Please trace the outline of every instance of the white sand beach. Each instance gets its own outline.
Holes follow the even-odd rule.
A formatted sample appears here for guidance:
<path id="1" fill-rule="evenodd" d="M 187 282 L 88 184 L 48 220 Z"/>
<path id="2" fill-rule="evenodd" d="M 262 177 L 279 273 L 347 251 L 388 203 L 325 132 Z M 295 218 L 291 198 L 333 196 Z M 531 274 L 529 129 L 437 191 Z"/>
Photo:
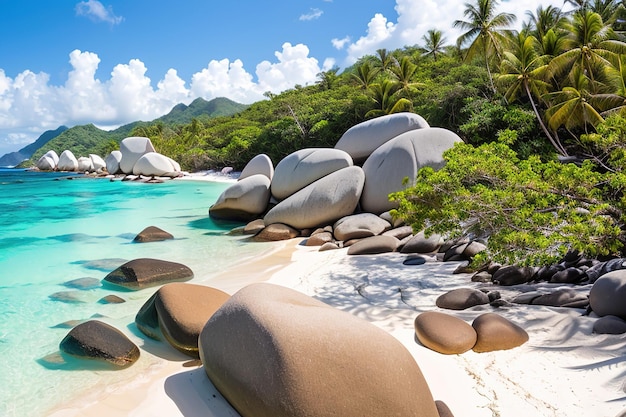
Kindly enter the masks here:
<path id="1" fill-rule="evenodd" d="M 469 274 L 451 274 L 460 264 L 431 261 L 419 266 L 403 266 L 404 255 L 397 253 L 367 256 L 348 256 L 345 249 L 323 252 L 299 244 L 302 238 L 276 244 L 276 251 L 264 257 L 236 267 L 215 277 L 197 278 L 193 282 L 213 286 L 232 294 L 248 283 L 266 281 L 295 289 L 368 321 L 390 333 L 407 348 L 421 368 L 435 399 L 444 401 L 456 417 L 574 416 L 601 417 L 626 416 L 626 335 L 592 335 L 594 316 L 583 316 L 584 310 L 523 305 L 497 308 L 488 305 L 475 307 L 461 312 L 445 311 L 470 322 L 484 312 L 495 312 L 523 327 L 531 337 L 527 343 L 515 349 L 485 353 L 468 352 L 458 355 L 442 355 L 422 346 L 415 338 L 413 322 L 418 313 L 438 309 L 434 303 L 438 296 L 452 289 L 462 287 L 483 288 L 486 284 L 471 283 Z M 56 417 L 91 416 L 148 416 L 221 417 L 239 416 L 213 386 L 198 361 L 193 361 L 163 343 L 139 340 L 134 336 L 144 355 L 152 355 L 157 359 L 149 371 L 114 386 L 103 386 L 53 411 L 50 415 Z M 504 299 L 531 287 L 489 287 L 500 291 Z M 547 291 L 559 286 L 543 284 L 538 288 Z M 577 290 L 586 291 L 589 287 L 579 286 Z"/>

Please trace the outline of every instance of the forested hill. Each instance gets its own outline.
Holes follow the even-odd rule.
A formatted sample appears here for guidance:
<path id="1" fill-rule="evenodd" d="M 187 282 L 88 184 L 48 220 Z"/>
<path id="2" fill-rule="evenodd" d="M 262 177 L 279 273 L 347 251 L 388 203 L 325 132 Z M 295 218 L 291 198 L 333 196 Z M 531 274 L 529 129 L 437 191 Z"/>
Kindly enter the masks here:
<path id="1" fill-rule="evenodd" d="M 149 122 L 137 121 L 122 126 L 114 130 L 108 131 L 103 130 L 91 124 L 76 126 L 66 130 L 49 141 L 37 147 L 27 165 L 33 165 L 46 151 L 53 150 L 59 154 L 68 148 L 76 156 L 86 156 L 92 152 L 104 157 L 112 150 L 119 148 L 119 142 L 126 137 L 132 136 L 135 129 L 145 126 L 156 124 L 171 127 L 181 124 L 190 124 L 194 119 L 206 121 L 215 117 L 228 116 L 244 110 L 247 106 L 225 98 L 218 98 L 208 101 L 198 97 L 190 105 L 178 104 L 167 114 Z"/>

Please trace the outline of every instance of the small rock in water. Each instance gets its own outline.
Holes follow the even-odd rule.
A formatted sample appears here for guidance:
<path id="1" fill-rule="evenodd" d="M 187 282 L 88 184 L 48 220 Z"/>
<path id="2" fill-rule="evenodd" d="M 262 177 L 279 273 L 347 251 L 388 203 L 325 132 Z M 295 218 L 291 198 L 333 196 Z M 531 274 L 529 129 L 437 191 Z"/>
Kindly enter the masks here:
<path id="1" fill-rule="evenodd" d="M 82 303 L 86 301 L 82 298 L 83 294 L 79 291 L 60 291 L 62 292 L 57 292 L 50 295 L 49 294 L 49 298 L 55 301 L 60 301 L 70 303 Z"/>
<path id="2" fill-rule="evenodd" d="M 424 257 L 420 256 L 410 256 L 412 257 L 408 257 L 403 261 L 403 265 L 409 265 L 414 266 L 421 265 L 426 263 L 426 259 Z"/>
<path id="3" fill-rule="evenodd" d="M 65 283 L 61 284 L 67 287 L 85 290 L 97 288 L 101 286 L 101 283 L 99 279 L 91 277 L 85 277 L 63 282 Z"/>
<path id="4" fill-rule="evenodd" d="M 92 269 L 106 272 L 111 271 L 115 269 L 128 261 L 126 259 L 118 258 L 107 258 L 103 259 L 94 260 L 86 261 L 77 261 L 73 263 L 79 264 L 88 269 Z"/>
<path id="5" fill-rule="evenodd" d="M 114 295 L 108 295 L 97 301 L 101 304 L 118 304 L 126 302 L 127 301 L 118 296 Z"/>
<path id="6" fill-rule="evenodd" d="M 134 242 L 141 243 L 154 242 L 167 240 L 174 239 L 173 235 L 155 226 L 149 226 L 143 230 L 134 238 Z"/>

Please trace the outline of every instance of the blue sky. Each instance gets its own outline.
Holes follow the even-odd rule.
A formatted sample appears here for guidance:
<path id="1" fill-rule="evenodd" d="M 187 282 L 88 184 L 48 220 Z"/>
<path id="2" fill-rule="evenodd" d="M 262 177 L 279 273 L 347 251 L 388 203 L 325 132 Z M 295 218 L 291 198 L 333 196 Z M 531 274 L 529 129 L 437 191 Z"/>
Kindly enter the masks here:
<path id="1" fill-rule="evenodd" d="M 243 103 L 251 103 L 262 99 L 265 91 L 277 93 L 298 84 L 305 85 L 315 83 L 317 73 L 335 66 L 344 68 L 365 54 L 373 54 L 379 48 L 391 49 L 423 43 L 422 37 L 428 29 L 436 28 L 446 32 L 449 43 L 454 43 L 458 34 L 451 27 L 453 20 L 463 18 L 464 0 L 339 0 L 275 1 L 141 0 L 32 0 L 26 3 L 14 0 L 0 0 L 0 130 L 0 155 L 24 147 L 45 131 L 59 126 L 92 123 L 107 129 L 137 120 L 151 120 L 166 113 L 178 102 L 188 103 L 199 96 L 208 99 L 224 96 Z M 502 3 L 501 9 L 518 15 L 520 24 L 526 10 L 533 10 L 540 4 L 562 5 L 558 0 L 510 1 Z"/>

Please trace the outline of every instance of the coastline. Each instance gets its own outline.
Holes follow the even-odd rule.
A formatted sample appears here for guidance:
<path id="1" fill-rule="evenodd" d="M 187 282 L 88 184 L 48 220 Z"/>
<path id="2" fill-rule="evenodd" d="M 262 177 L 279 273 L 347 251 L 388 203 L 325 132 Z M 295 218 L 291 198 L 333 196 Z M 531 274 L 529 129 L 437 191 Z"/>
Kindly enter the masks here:
<path id="1" fill-rule="evenodd" d="M 591 335 L 594 318 L 581 315 L 581 310 L 540 306 L 517 306 L 496 309 L 488 305 L 451 313 L 469 322 L 484 312 L 496 312 L 524 327 L 530 336 L 529 342 L 515 349 L 485 353 L 466 352 L 460 355 L 443 355 L 425 348 L 415 340 L 413 322 L 419 312 L 436 310 L 435 299 L 444 292 L 461 287 L 487 288 L 482 284 L 471 283 L 468 274 L 452 275 L 459 263 L 428 262 L 419 266 L 402 266 L 403 255 L 397 253 L 371 256 L 348 256 L 345 249 L 322 252 L 299 244 L 302 238 L 277 243 L 269 253 L 197 282 L 219 288 L 231 293 L 249 283 L 264 281 L 293 288 L 373 323 L 397 338 L 411 353 L 421 368 L 435 399 L 444 401 L 456 416 L 480 417 L 495 416 L 548 416 L 581 415 L 596 417 L 618 416 L 626 407 L 626 396 L 623 383 L 626 367 L 620 351 L 626 339 L 623 335 Z M 54 417 L 91 416 L 212 416 L 239 416 L 215 389 L 199 364 L 161 344 L 161 353 L 167 351 L 159 365 L 125 383 L 119 384 L 57 408 L 49 415 Z M 525 289 L 488 286 L 506 297 L 508 293 Z M 355 292 L 355 286 L 367 282 L 365 291 Z M 543 289 L 553 289 L 559 286 L 545 284 Z M 580 291 L 588 290 L 585 286 L 574 288 Z"/>

